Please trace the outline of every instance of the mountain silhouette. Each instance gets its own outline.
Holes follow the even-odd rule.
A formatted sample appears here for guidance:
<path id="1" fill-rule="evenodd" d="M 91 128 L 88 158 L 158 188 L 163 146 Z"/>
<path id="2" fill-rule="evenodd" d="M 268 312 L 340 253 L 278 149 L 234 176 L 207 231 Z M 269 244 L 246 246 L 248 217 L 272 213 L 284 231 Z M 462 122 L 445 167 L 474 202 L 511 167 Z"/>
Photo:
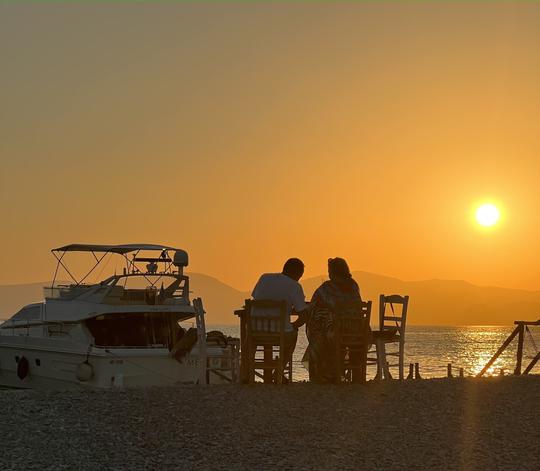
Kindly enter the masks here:
<path id="1" fill-rule="evenodd" d="M 376 324 L 378 317 L 378 300 L 380 293 L 410 295 L 409 323 L 420 325 L 507 325 L 518 319 L 536 320 L 540 318 L 540 291 L 531 291 L 493 287 L 477 286 L 464 281 L 444 280 L 405 281 L 394 278 L 356 270 L 352 275 L 360 285 L 362 299 L 373 301 L 372 324 Z M 192 297 L 202 297 L 207 315 L 207 324 L 234 324 L 239 321 L 233 314 L 234 310 L 240 308 L 250 293 L 238 290 L 210 276 L 196 273 L 189 274 Z M 42 289 L 48 282 L 39 283 L 0 286 L 0 319 L 7 319 L 26 304 L 42 300 Z M 308 300 L 317 287 L 327 278 L 323 275 L 306 279 L 302 282 Z"/>

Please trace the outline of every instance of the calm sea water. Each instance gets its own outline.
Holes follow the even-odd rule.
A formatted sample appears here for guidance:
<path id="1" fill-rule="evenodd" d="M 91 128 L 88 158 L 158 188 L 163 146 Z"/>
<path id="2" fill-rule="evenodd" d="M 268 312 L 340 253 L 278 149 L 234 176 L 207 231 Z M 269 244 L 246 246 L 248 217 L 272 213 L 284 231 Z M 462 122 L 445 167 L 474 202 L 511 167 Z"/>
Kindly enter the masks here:
<path id="1" fill-rule="evenodd" d="M 420 372 L 423 377 L 441 377 L 446 376 L 447 364 L 452 363 L 456 376 L 460 367 L 464 369 L 465 375 L 476 375 L 485 365 L 512 331 L 515 326 L 458 326 L 454 327 L 432 326 L 409 326 L 407 330 L 405 350 L 406 364 L 419 362 L 420 366 Z M 298 340 L 294 356 L 294 380 L 308 380 L 307 370 L 300 363 L 308 343 L 305 334 L 305 328 L 300 328 Z M 498 374 L 502 368 L 506 374 L 512 373 L 514 369 L 517 343 L 517 337 L 490 369 L 487 374 Z M 540 328 L 531 328 L 532 339 L 529 333 L 525 333 L 524 356 L 523 364 L 527 365 L 534 356 L 540 347 Z M 226 334 L 239 337 L 239 327 L 223 325 L 209 325 L 206 330 L 220 330 Z M 540 374 L 540 361 L 531 372 Z M 369 367 L 368 372 L 368 377 L 373 377 L 375 373 L 374 368 Z M 406 375 L 408 370 L 406 365 Z"/>

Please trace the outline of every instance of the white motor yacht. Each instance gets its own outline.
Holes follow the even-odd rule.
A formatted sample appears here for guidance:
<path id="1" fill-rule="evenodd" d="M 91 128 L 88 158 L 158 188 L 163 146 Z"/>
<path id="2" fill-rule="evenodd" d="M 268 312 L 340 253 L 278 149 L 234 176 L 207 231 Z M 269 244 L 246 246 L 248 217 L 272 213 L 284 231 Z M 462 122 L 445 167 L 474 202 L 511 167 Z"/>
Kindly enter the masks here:
<path id="1" fill-rule="evenodd" d="M 184 269 L 188 264 L 188 254 L 183 250 L 160 245 L 141 244 L 125 245 L 93 245 L 73 244 L 51 250 L 57 261 L 54 279 L 50 287 L 45 287 L 45 301 L 27 305 L 0 326 L 0 386 L 22 388 L 56 389 L 63 388 L 102 388 L 183 384 L 205 384 L 209 382 L 234 382 L 237 377 L 238 350 L 234 340 L 229 344 L 226 337 L 207 342 L 204 312 L 201 298 L 190 300 L 189 277 L 184 274 Z M 80 280 L 73 276 L 66 262 L 66 254 L 83 252 L 94 261 L 92 267 Z M 111 258 L 122 261 L 122 271 L 94 284 L 86 281 L 110 264 Z M 63 271 L 72 279 L 69 283 L 56 281 Z"/>

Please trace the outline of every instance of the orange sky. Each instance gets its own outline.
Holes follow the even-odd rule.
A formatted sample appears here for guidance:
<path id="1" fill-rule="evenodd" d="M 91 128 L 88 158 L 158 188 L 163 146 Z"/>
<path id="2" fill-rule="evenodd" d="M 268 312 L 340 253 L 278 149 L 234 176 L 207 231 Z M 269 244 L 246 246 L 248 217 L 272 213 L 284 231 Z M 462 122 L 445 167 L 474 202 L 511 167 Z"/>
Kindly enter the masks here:
<path id="1" fill-rule="evenodd" d="M 402 5 L 385 2 L 378 4 L 154 5 L 143 4 L 87 5 L 0 4 L 0 104 L 0 185 L 1 243 L 4 247 L 0 285 L 50 279 L 54 266 L 49 248 L 73 242 L 108 243 L 156 242 L 183 247 L 191 254 L 191 270 L 213 275 L 238 288 L 249 289 L 261 272 L 279 270 L 285 258 L 296 255 L 306 261 L 306 276 L 324 274 L 327 257 L 344 256 L 353 268 L 407 279 L 450 278 L 486 285 L 539 289 L 540 113 L 540 4 L 424 3 Z M 472 205 L 489 198 L 500 203 L 504 218 L 495 230 L 479 230 L 470 219 Z"/>

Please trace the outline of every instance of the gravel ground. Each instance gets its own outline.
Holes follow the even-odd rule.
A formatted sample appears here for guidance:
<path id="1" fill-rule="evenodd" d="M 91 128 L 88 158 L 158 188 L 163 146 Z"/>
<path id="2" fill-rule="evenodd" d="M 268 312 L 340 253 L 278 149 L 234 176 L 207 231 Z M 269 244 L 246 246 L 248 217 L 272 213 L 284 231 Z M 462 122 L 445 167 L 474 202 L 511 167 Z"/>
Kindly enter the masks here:
<path id="1" fill-rule="evenodd" d="M 500 378 L 369 383 L 363 386 L 320 386 L 300 383 L 282 387 L 261 385 L 159 388 L 72 392 L 0 391 L 0 439 L 2 443 L 0 470 L 40 469 L 111 470 L 173 469 L 465 469 L 540 469 L 540 376 Z"/>

